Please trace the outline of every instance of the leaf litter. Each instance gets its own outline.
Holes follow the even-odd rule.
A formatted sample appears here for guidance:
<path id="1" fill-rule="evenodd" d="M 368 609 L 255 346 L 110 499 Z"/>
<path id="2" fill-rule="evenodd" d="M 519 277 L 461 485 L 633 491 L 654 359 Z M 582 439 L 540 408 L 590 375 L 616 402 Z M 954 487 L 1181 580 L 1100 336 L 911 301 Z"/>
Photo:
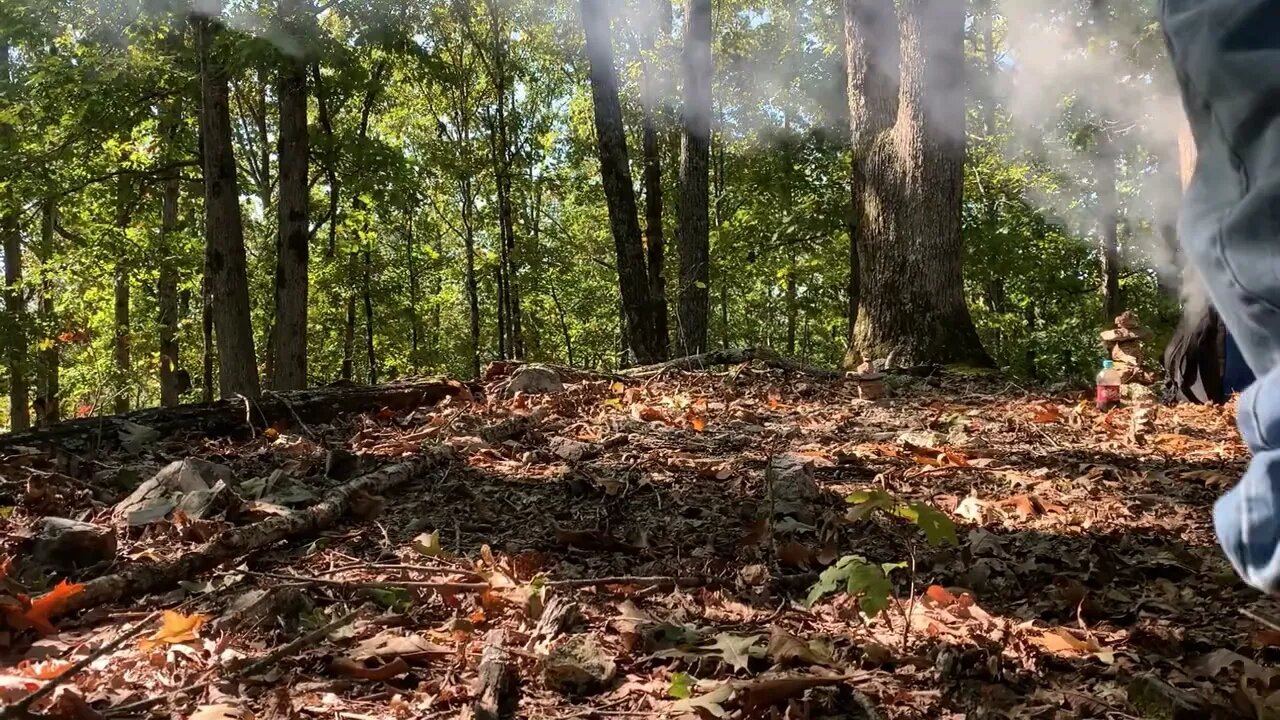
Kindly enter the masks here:
<path id="1" fill-rule="evenodd" d="M 1180 407 L 1163 410 L 1146 445 L 1127 436 L 1128 407 L 1100 415 L 1079 395 L 1018 395 L 983 377 L 905 378 L 886 401 L 864 402 L 849 384 L 741 365 L 730 373 L 670 373 L 642 382 L 567 376 L 564 392 L 502 398 L 503 372 L 439 405 L 337 418 L 238 440 L 186 435 L 135 442 L 134 454 L 67 459 L 33 450 L 5 467 L 39 491 L 15 496 L 0 514 L 0 529 L 9 539 L 50 512 L 111 524 L 111 505 L 168 462 L 195 457 L 228 466 L 236 483 L 222 511 L 199 521 L 213 530 L 259 520 L 251 504 L 275 487 L 270 517 L 304 508 L 339 484 L 326 470 L 338 450 L 361 473 L 402 460 L 435 443 L 450 444 L 455 459 L 317 535 L 250 554 L 235 570 L 184 578 L 167 592 L 67 615 L 58 607 L 110 567 L 55 571 L 32 567 L 17 541 L 1 545 L 0 696 L 12 703 L 56 677 L 78 699 L 38 702 L 34 709 L 49 716 L 83 716 L 147 702 L 161 713 L 212 719 L 325 715 L 348 717 L 448 717 L 466 713 L 479 696 L 478 671 L 490 631 L 505 631 L 502 655 L 521 681 L 517 717 L 569 718 L 616 713 L 713 717 L 819 717 L 832 706 L 852 717 L 959 718 L 980 711 L 1004 718 L 1143 717 L 1160 712 L 1134 679 L 1156 677 L 1171 697 L 1192 696 L 1215 717 L 1264 717 L 1277 700 L 1276 632 L 1241 617 L 1242 608 L 1267 613 L 1272 603 L 1239 585 L 1216 548 L 1209 515 L 1214 498 L 1241 473 L 1247 457 L 1228 408 Z M 144 528 L 115 527 L 121 562 L 146 564 L 196 551 L 213 535 L 178 513 Z M 545 684 L 541 668 L 564 641 L 596 649 L 615 667 L 604 684 L 580 695 Z M 168 611 L 141 639 L 94 657 L 132 619 L 162 608 Z M 562 628 L 547 614 L 557 597 L 576 608 Z M 529 418 L 534 429 L 506 438 L 492 429 Z M 287 694 L 245 692 L 248 683 L 268 683 Z"/>

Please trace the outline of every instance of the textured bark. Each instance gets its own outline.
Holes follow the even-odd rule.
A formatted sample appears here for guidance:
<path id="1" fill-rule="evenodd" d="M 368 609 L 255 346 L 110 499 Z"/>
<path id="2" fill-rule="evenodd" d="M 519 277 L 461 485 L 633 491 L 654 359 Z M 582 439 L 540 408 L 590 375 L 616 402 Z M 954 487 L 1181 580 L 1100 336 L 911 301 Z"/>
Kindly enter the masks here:
<path id="1" fill-rule="evenodd" d="M 310 218 L 309 211 L 309 155 L 307 66 L 301 58 L 285 58 L 279 76 L 279 193 L 276 256 L 274 323 L 272 337 L 274 343 L 272 388 L 278 391 L 302 389 L 307 385 L 307 339 Z M 282 19 L 300 38 L 302 12 L 297 0 L 284 0 L 279 8 Z"/>
<path id="2" fill-rule="evenodd" d="M 232 398 L 208 403 L 138 410 L 123 415 L 73 419 L 48 428 L 0 436 L 0 454 L 10 454 L 15 447 L 24 445 L 42 448 L 60 448 L 77 452 L 115 449 L 121 444 L 121 433 L 135 423 L 153 429 L 165 437 L 187 432 L 215 436 L 224 436 L 248 432 L 244 400 Z M 390 384 L 376 387 L 347 385 L 267 395 L 254 402 L 249 418 L 259 430 L 276 423 L 291 427 L 296 421 L 294 413 L 306 423 L 327 423 L 342 413 L 373 412 L 385 407 L 398 410 L 433 404 L 445 398 L 469 393 L 464 386 L 454 381 L 421 380 Z"/>
<path id="3" fill-rule="evenodd" d="M 1096 236 L 1099 249 L 1102 285 L 1104 322 L 1116 317 L 1125 309 L 1119 280 L 1121 267 L 1119 251 L 1118 228 L 1120 223 L 1116 160 L 1114 147 L 1103 131 L 1099 131 L 1095 137 L 1094 164 L 1095 193 L 1097 198 L 1096 215 L 1097 219 Z"/>
<path id="4" fill-rule="evenodd" d="M 199 50 L 202 93 L 201 119 L 204 135 L 204 179 L 205 183 L 207 263 L 213 300 L 211 309 L 217 340 L 220 394 L 224 397 L 240 394 L 253 398 L 260 394 L 250 310 L 246 256 L 228 99 L 228 74 L 215 44 L 221 26 L 211 18 L 198 18 L 196 22 Z"/>
<path id="5" fill-rule="evenodd" d="M 511 655 L 505 648 L 510 644 L 505 630 L 495 628 L 486 635 L 485 646 L 478 669 L 478 675 L 471 715 L 474 720 L 508 720 L 515 717 L 519 701 L 519 676 Z"/>
<path id="6" fill-rule="evenodd" d="M 356 315 L 356 304 L 355 293 L 348 290 L 345 301 L 346 305 L 344 329 L 343 334 L 343 358 L 341 368 L 341 380 L 351 381 L 354 374 L 354 358 Z"/>
<path id="7" fill-rule="evenodd" d="M 411 210 L 407 214 L 407 227 L 405 235 L 406 247 L 406 264 L 409 287 L 409 303 L 411 342 L 410 365 L 412 370 L 415 374 L 419 371 L 421 355 L 420 351 L 421 331 L 420 315 L 418 310 L 419 294 L 419 280 L 417 276 L 413 222 L 415 212 Z"/>
<path id="8" fill-rule="evenodd" d="M 605 0 L 580 0 L 585 33 L 602 180 L 615 247 L 625 342 L 636 363 L 654 362 L 663 355 L 656 341 L 647 270 L 618 91 L 618 76 L 615 68 L 609 17 Z"/>
<path id="9" fill-rule="evenodd" d="M 891 0 L 844 0 L 854 163 L 852 184 L 860 276 L 858 317 L 851 345 L 865 357 L 885 357 L 893 351 L 904 364 L 966 362 L 991 364 L 980 343 L 963 296 L 961 210 L 965 148 L 964 55 L 964 5 L 950 0 L 905 0 L 899 21 Z"/>
<path id="10" fill-rule="evenodd" d="M 650 0 L 655 14 L 663 17 L 651 17 L 641 34 L 642 65 L 643 141 L 645 211 L 645 239 L 650 296 L 653 307 L 655 341 L 665 354 L 670 345 L 666 291 L 665 268 L 664 198 L 663 193 L 661 124 L 667 113 L 660 113 L 662 99 L 656 76 L 659 71 L 653 67 L 657 33 L 660 21 L 672 14 L 670 0 Z"/>
<path id="11" fill-rule="evenodd" d="M 25 301 L 20 286 L 23 270 L 21 240 L 17 201 L 11 188 L 7 188 L 0 200 L 0 247 L 4 255 L 4 295 L 5 313 L 4 340 L 7 345 L 6 359 L 9 373 L 10 395 L 9 424 L 11 430 L 26 429 L 30 424 L 30 405 L 28 371 L 28 350 Z M 0 42 L 0 86 L 6 89 L 10 82 L 10 45 L 6 42 Z M 0 133 L 4 133 L 3 141 L 12 140 L 12 130 L 6 125 L 0 124 Z"/>
<path id="12" fill-rule="evenodd" d="M 162 406 L 173 406 L 179 404 L 181 388 L 176 376 L 180 364 L 178 293 L 178 274 L 173 237 L 177 233 L 180 195 L 180 180 L 175 173 L 163 180 L 159 260 L 160 264 L 157 285 L 157 294 L 159 309 L 159 374 Z"/>
<path id="13" fill-rule="evenodd" d="M 117 253 L 114 271 L 114 313 L 113 317 L 114 331 L 113 351 L 114 367 L 114 412 L 119 413 L 127 412 L 131 405 L 131 392 L 133 384 L 132 370 L 130 320 L 130 280 L 128 231 L 131 224 L 135 189 L 132 178 L 127 175 L 121 175 L 118 182 L 115 224 L 117 248 Z"/>
<path id="14" fill-rule="evenodd" d="M 56 337 L 58 322 L 54 299 L 55 290 L 53 282 L 55 246 L 55 227 L 57 220 L 57 210 L 53 200 L 46 200 L 42 207 L 41 236 L 38 252 L 41 276 L 39 311 L 44 340 L 48 341 L 48 346 L 40 351 L 37 388 L 38 396 L 36 405 L 38 425 L 45 426 L 59 422 L 61 417 L 60 366 L 60 350 Z"/>
<path id="15" fill-rule="evenodd" d="M 686 354 L 703 352 L 707 349 L 709 318 L 710 249 L 709 244 L 709 181 L 712 99 L 712 56 L 711 52 L 712 12 L 711 0 L 685 0 L 685 35 L 683 55 L 684 93 L 684 131 L 681 150 L 678 237 L 680 260 L 680 277 L 678 319 L 678 334 L 680 350 Z"/>
<path id="16" fill-rule="evenodd" d="M 363 266 L 364 270 L 362 288 L 362 297 L 365 325 L 366 356 L 369 385 L 377 385 L 379 376 L 375 347 L 374 307 L 372 289 L 372 266 L 371 251 L 367 247 L 363 252 Z"/>

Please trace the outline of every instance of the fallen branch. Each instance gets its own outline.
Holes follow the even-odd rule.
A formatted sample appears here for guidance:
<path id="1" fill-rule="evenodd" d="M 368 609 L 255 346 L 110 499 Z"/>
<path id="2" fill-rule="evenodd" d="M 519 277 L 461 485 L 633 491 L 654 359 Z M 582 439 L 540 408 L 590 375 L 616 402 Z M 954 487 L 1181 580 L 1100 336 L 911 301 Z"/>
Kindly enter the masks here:
<path id="1" fill-rule="evenodd" d="M 41 687 L 12 705 L 5 707 L 0 717 L 6 720 L 13 718 L 25 718 L 30 716 L 29 709 L 33 704 L 48 696 L 58 687 L 71 679 L 98 659 L 115 650 L 128 640 L 138 635 L 155 620 L 161 616 L 162 612 L 156 611 L 136 623 L 110 642 L 102 646 L 77 662 L 65 671 L 49 680 Z"/>
<path id="2" fill-rule="evenodd" d="M 712 367 L 758 361 L 774 368 L 811 375 L 827 379 L 840 379 L 842 374 L 833 370 L 807 365 L 796 360 L 783 357 L 777 353 L 767 348 L 721 349 L 655 364 L 636 367 L 621 371 L 620 375 L 630 378 L 644 378 L 654 376 L 670 370 L 698 371 Z"/>
<path id="3" fill-rule="evenodd" d="M 330 587 L 353 589 L 388 589 L 392 588 L 415 589 L 431 589 L 457 592 L 488 590 L 492 585 L 483 582 L 475 583 L 440 581 L 391 580 L 371 581 L 351 581 L 309 576 L 305 576 L 282 573 L 251 571 L 236 571 L 236 574 L 263 578 L 285 580 L 302 585 L 319 585 Z"/>
<path id="4" fill-rule="evenodd" d="M 486 645 L 479 667 L 479 677 L 471 714 L 475 720 L 503 720 L 514 717 L 519 698 L 518 693 L 518 678 L 507 657 L 505 630 L 492 630 L 486 637 Z"/>
<path id="5" fill-rule="evenodd" d="M 657 586 L 662 588 L 683 587 L 700 587 L 719 584 L 719 580 L 697 576 L 685 577 L 663 576 L 617 576 L 600 578 L 579 578 L 556 580 L 552 580 L 545 583 L 547 587 L 566 587 L 570 588 L 603 586 L 608 585 L 640 585 Z"/>
<path id="6" fill-rule="evenodd" d="M 213 403 L 141 410 L 121 415 L 73 419 L 45 428 L 0 435 L 0 455 L 13 453 L 20 447 L 58 448 L 77 450 L 118 447 L 133 425 L 140 425 L 155 431 L 164 437 L 187 431 L 219 436 L 242 432 L 252 427 L 253 416 L 246 420 L 246 403 L 239 399 L 225 399 Z M 399 410 L 435 404 L 447 398 L 467 393 L 467 388 L 456 381 L 434 380 L 414 380 L 379 386 L 342 386 L 264 395 L 255 402 L 264 425 L 282 423 L 327 422 L 344 413 L 375 411 L 384 408 Z"/>
<path id="7" fill-rule="evenodd" d="M 258 673 L 274 664 L 282 659 L 316 643 L 333 631 L 350 623 L 358 613 L 358 610 L 352 610 L 339 618 L 299 637 L 274 651 L 265 657 L 233 673 L 231 677 L 248 677 Z"/>

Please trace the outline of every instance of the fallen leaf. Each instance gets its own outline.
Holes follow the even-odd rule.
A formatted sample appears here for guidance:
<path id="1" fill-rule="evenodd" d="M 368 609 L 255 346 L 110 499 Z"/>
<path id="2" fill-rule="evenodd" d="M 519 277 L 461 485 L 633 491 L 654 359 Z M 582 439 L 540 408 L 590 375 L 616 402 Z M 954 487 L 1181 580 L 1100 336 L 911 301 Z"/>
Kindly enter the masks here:
<path id="1" fill-rule="evenodd" d="M 750 658 L 750 651 L 762 637 L 761 635 L 739 636 L 728 633 L 720 633 L 715 636 L 715 642 L 708 650 L 720 655 L 731 668 L 735 671 L 746 669 Z"/>
<path id="2" fill-rule="evenodd" d="M 728 712 L 722 705 L 733 695 L 733 688 L 728 685 L 722 685 L 706 694 L 677 701 L 671 704 L 668 709 L 671 714 L 700 714 L 700 711 L 717 718 L 727 717 Z"/>
<path id="3" fill-rule="evenodd" d="M 641 403 L 636 403 L 632 405 L 630 410 L 632 418 L 641 422 L 662 422 L 671 425 L 671 421 L 661 409 Z"/>
<path id="4" fill-rule="evenodd" d="M 809 568 L 814 560 L 814 550 L 800 543 L 794 542 L 786 542 L 778 545 L 777 552 L 778 559 L 783 565 L 803 569 Z"/>
<path id="5" fill-rule="evenodd" d="M 692 692 L 695 682 L 693 678 L 686 673 L 681 672 L 677 672 L 672 675 L 670 684 L 667 692 L 669 696 L 679 699 L 687 699 L 692 696 Z"/>
<path id="6" fill-rule="evenodd" d="M 1011 508 L 1023 519 L 1033 517 L 1044 513 L 1044 507 L 1037 497 L 1030 495 L 1019 495 L 997 502 L 995 505 L 1000 508 Z"/>
<path id="7" fill-rule="evenodd" d="M 58 689 L 54 706 L 55 712 L 50 714 L 55 715 L 63 720 L 102 720 L 103 715 L 93 708 L 72 688 L 64 686 Z"/>
<path id="8" fill-rule="evenodd" d="M 765 678 L 734 683 L 733 687 L 737 691 L 739 703 L 744 711 L 776 705 L 782 701 L 795 697 L 812 688 L 838 685 L 855 679 L 860 676 L 789 676 Z"/>
<path id="9" fill-rule="evenodd" d="M 45 661 L 34 662 L 28 659 L 18 663 L 14 668 L 20 676 L 43 680 L 49 680 L 61 675 L 73 666 L 71 662 L 53 659 Z"/>
<path id="10" fill-rule="evenodd" d="M 189 720 L 254 720 L 254 715 L 250 710 L 234 705 L 224 703 L 200 705 L 189 717 Z"/>
<path id="11" fill-rule="evenodd" d="M 945 608 L 958 603 L 958 598 L 945 588 L 937 585 L 931 585 L 926 591 L 926 596 L 935 603 L 940 606 Z"/>
<path id="12" fill-rule="evenodd" d="M 807 643 L 783 629 L 775 625 L 771 629 L 768 647 L 766 653 L 769 658 L 780 664 L 784 664 L 793 661 L 814 665 L 829 665 L 832 661 L 831 656 L 822 647 L 815 648 L 813 643 Z"/>
<path id="13" fill-rule="evenodd" d="M 455 654 L 452 649 L 429 641 L 418 635 L 399 635 L 393 630 L 387 630 L 357 644 L 350 654 L 351 658 L 357 661 L 372 659 L 402 658 L 409 660 L 431 656 L 447 656 Z"/>
<path id="14" fill-rule="evenodd" d="M 48 635 L 57 634 L 57 629 L 50 623 L 50 618 L 59 613 L 67 600 L 83 591 L 83 584 L 73 584 L 64 579 L 52 590 L 30 601 L 29 606 L 21 613 L 21 617 L 29 626 L 34 628 L 42 634 Z M 10 614 L 11 625 L 15 618 Z"/>
<path id="15" fill-rule="evenodd" d="M 139 647 L 143 650 L 149 650 L 161 645 L 171 645 L 190 642 L 197 639 L 199 629 L 209 618 L 205 615 L 197 613 L 187 615 L 171 610 L 165 610 L 162 621 L 162 627 L 150 636 L 139 641 Z"/>
<path id="16" fill-rule="evenodd" d="M 1042 403 L 1037 405 L 1032 406 L 1033 413 L 1032 422 L 1043 424 L 1053 423 L 1059 421 L 1062 416 L 1061 410 L 1057 406 L 1050 403 Z"/>
<path id="17" fill-rule="evenodd" d="M 1280 647 L 1280 631 L 1268 629 L 1260 629 L 1253 632 L 1250 637 L 1251 644 L 1255 647 L 1261 648 L 1274 647 Z"/>
<path id="18" fill-rule="evenodd" d="M 334 659 L 330 665 L 330 670 L 337 674 L 357 679 L 383 682 L 406 673 L 410 671 L 410 667 L 403 658 L 398 657 L 378 667 L 370 668 L 352 658 L 340 657 Z"/>
<path id="19" fill-rule="evenodd" d="M 964 498 L 956 507 L 954 513 L 957 516 L 978 523 L 983 523 L 985 519 L 984 509 L 985 503 L 972 494 Z"/>
<path id="20" fill-rule="evenodd" d="M 0 700 L 4 703 L 14 703 L 39 688 L 41 684 L 35 680 L 12 676 L 0 675 Z"/>

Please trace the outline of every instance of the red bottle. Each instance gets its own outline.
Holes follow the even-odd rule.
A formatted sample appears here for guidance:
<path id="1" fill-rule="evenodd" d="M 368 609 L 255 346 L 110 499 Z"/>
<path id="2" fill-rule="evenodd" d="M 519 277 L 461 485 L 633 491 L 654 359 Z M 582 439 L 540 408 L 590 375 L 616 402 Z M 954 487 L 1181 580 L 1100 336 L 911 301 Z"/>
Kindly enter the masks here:
<path id="1" fill-rule="evenodd" d="M 1102 369 L 1097 376 L 1095 402 L 1098 411 L 1105 412 L 1121 404 L 1121 373 L 1115 369 L 1111 360 L 1104 360 Z"/>

